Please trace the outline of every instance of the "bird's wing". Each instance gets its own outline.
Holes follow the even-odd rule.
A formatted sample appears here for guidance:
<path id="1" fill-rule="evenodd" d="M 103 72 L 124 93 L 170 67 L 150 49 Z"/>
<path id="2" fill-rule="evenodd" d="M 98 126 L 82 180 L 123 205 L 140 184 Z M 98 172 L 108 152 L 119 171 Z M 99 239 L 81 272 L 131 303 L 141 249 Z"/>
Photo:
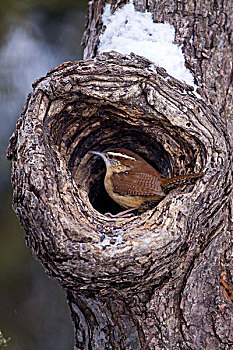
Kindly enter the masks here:
<path id="1" fill-rule="evenodd" d="M 113 176 L 113 191 L 123 195 L 142 196 L 159 195 L 164 196 L 165 194 L 162 189 L 160 179 L 150 174 L 140 173 L 129 173 L 131 174 L 120 172 L 122 173 L 115 173 L 111 176 Z"/>

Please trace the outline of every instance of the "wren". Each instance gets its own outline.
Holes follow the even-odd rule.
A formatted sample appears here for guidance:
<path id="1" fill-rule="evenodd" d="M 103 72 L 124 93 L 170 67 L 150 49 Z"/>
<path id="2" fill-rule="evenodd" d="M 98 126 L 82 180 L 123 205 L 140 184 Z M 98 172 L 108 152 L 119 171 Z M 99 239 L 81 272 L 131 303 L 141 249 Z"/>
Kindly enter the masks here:
<path id="1" fill-rule="evenodd" d="M 159 201 L 161 199 L 166 195 L 164 190 L 172 184 L 183 180 L 202 177 L 203 173 L 190 174 L 178 176 L 171 178 L 165 178 L 141 157 L 130 150 L 120 148 L 102 152 L 92 151 L 90 153 L 100 156 L 104 160 L 106 167 L 106 173 L 104 183 L 105 188 L 110 197 L 122 207 L 128 209 L 118 214 L 119 215 L 133 210 L 142 208 L 147 203 Z"/>

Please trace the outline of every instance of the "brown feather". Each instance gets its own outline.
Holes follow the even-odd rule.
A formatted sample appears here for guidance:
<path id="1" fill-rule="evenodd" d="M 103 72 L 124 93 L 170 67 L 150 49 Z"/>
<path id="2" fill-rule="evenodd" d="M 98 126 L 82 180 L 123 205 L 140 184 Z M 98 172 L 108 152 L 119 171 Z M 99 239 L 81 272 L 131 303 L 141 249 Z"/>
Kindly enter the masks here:
<path id="1" fill-rule="evenodd" d="M 111 177 L 112 182 L 113 186 L 113 191 L 122 195 L 143 196 L 159 195 L 163 196 L 165 195 L 162 189 L 160 180 L 156 177 L 147 173 L 138 173 L 130 172 L 126 173 L 120 172 L 122 173 L 113 173 Z"/>
<path id="2" fill-rule="evenodd" d="M 151 175 L 156 177 L 161 178 L 161 174 L 149 164 L 141 157 L 137 154 L 129 150 L 125 149 L 115 149 L 112 151 L 125 154 L 134 158 L 140 162 L 135 162 L 133 171 L 135 172 L 133 173 L 141 173 L 142 171 L 142 164 L 143 166 L 143 172 L 144 172 Z M 123 161 L 124 163 L 124 158 L 119 158 L 121 162 Z M 141 169 L 136 169 L 139 168 Z M 130 173 L 132 173 L 131 171 Z"/>
<path id="3" fill-rule="evenodd" d="M 170 186 L 171 184 L 183 181 L 183 180 L 197 178 L 201 177 L 205 174 L 202 172 L 194 174 L 192 174 L 182 175 L 171 178 L 161 178 L 161 182 L 162 188 L 166 188 Z"/>

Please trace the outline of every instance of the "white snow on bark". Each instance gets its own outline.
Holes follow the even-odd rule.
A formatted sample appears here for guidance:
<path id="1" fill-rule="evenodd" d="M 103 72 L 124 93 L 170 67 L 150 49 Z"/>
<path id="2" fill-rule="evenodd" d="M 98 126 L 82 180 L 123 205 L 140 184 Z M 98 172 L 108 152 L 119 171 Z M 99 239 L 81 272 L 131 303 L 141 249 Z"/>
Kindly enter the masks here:
<path id="1" fill-rule="evenodd" d="M 155 65 L 165 68 L 169 74 L 178 79 L 185 82 L 190 85 L 195 86 L 193 77 L 189 70 L 185 67 L 185 58 L 182 52 L 182 47 L 174 44 L 175 32 L 175 28 L 167 23 L 154 23 L 151 12 L 145 12 L 143 13 L 136 11 L 132 2 L 130 2 L 111 15 L 110 10 L 111 4 L 106 4 L 102 18 L 103 23 L 106 27 L 106 28 L 100 37 L 100 43 L 98 49 L 99 52 L 107 52 L 113 50 L 123 54 L 128 55 L 132 52 L 146 58 L 155 63 Z"/>

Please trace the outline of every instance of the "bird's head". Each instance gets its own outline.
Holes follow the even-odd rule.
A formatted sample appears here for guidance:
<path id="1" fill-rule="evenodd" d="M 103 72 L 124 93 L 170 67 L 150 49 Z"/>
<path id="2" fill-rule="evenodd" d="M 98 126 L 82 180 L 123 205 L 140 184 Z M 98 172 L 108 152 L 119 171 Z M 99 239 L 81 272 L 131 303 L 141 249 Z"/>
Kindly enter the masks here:
<path id="1" fill-rule="evenodd" d="M 91 151 L 92 154 L 95 154 L 101 157 L 104 161 L 106 165 L 107 171 L 118 172 L 123 172 L 128 171 L 136 166 L 138 160 L 138 156 L 131 151 L 130 150 L 122 149 L 115 149 L 106 151 L 102 152 L 96 151 Z"/>

